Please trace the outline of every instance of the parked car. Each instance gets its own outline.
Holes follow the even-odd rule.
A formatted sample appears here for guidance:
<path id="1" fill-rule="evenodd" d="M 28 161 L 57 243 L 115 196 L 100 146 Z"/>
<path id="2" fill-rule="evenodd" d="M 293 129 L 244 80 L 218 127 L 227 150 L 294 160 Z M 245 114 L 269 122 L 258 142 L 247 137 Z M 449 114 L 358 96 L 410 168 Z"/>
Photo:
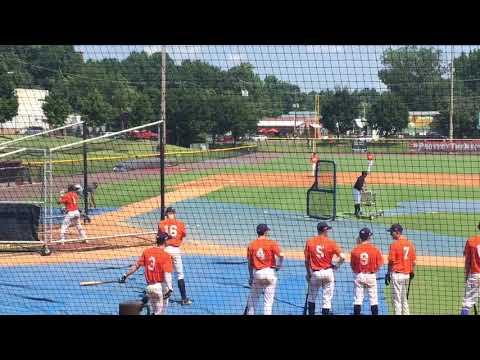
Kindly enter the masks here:
<path id="1" fill-rule="evenodd" d="M 21 134 L 26 135 L 34 135 L 45 131 L 46 130 L 42 127 L 34 126 L 24 129 L 21 133 Z"/>
<path id="2" fill-rule="evenodd" d="M 157 140 L 158 138 L 158 134 L 154 132 L 147 130 L 142 130 L 138 131 L 132 131 L 128 133 L 129 137 L 134 138 L 132 139 L 147 140 Z"/>
<path id="3" fill-rule="evenodd" d="M 433 139 L 447 139 L 447 136 L 445 136 L 437 132 L 433 131 L 426 133 L 426 138 Z"/>
<path id="4" fill-rule="evenodd" d="M 269 138 L 265 135 L 255 135 L 251 137 L 251 141 L 252 140 L 256 142 L 266 141 Z"/>

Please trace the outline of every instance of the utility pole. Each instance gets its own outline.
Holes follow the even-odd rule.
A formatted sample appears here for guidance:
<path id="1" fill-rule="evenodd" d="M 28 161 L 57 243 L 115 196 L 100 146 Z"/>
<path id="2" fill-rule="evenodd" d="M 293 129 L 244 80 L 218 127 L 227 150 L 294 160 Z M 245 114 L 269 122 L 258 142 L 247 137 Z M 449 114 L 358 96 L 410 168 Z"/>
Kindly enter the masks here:
<path id="1" fill-rule="evenodd" d="M 161 74 L 161 118 L 162 122 L 158 126 L 159 141 L 160 163 L 160 183 L 161 217 L 162 221 L 165 217 L 165 158 L 166 136 L 166 69 L 166 51 L 165 46 L 162 46 Z"/>
<path id="2" fill-rule="evenodd" d="M 451 84 L 450 89 L 450 104 L 449 125 L 449 136 L 450 140 L 453 140 L 453 99 L 454 93 L 453 95 L 454 85 L 454 71 L 453 50 L 453 46 L 451 52 L 450 73 Z"/>

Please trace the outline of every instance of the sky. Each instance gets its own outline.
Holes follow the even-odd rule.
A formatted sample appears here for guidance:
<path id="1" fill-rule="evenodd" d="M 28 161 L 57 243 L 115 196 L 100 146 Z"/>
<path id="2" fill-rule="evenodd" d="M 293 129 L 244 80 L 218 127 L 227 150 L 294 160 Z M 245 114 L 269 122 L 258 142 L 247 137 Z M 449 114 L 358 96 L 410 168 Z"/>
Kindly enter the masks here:
<path id="1" fill-rule="evenodd" d="M 274 45 L 166 45 L 167 51 L 177 64 L 186 59 L 201 60 L 224 69 L 235 66 L 243 62 L 247 62 L 252 64 L 256 73 L 263 79 L 266 75 L 274 75 L 280 79 L 297 85 L 305 92 L 344 87 L 356 89 L 372 88 L 385 91 L 385 87 L 378 77 L 378 72 L 382 67 L 381 58 L 384 51 L 389 48 L 397 48 L 401 46 L 341 45 L 288 45 L 284 46 Z M 98 45 L 94 46 L 75 46 L 76 50 L 82 51 L 86 59 L 92 59 L 113 58 L 124 59 L 133 51 L 144 51 L 152 53 L 161 51 L 162 45 L 150 45 L 146 46 L 138 45 Z M 467 52 L 480 47 L 468 45 L 454 46 L 432 46 L 443 51 L 443 61 L 448 64 L 452 52 L 456 57 L 463 52 Z"/>

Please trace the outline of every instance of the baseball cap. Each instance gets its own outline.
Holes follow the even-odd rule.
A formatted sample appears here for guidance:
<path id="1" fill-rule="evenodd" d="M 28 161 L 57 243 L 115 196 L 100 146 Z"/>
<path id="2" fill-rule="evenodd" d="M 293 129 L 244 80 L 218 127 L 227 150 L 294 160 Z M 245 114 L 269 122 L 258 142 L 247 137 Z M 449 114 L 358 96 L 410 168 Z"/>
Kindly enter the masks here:
<path id="1" fill-rule="evenodd" d="M 271 230 L 266 224 L 260 224 L 258 225 L 256 230 L 258 234 L 263 234 L 268 231 Z"/>
<path id="2" fill-rule="evenodd" d="M 363 240 L 367 240 L 371 235 L 373 235 L 372 231 L 368 228 L 362 228 L 359 233 L 359 237 Z"/>
<path id="3" fill-rule="evenodd" d="M 167 207 L 165 211 L 165 213 L 176 213 L 176 210 L 172 207 Z"/>
<path id="4" fill-rule="evenodd" d="M 399 224 L 393 224 L 388 230 L 387 228 L 387 232 L 391 232 L 389 233 L 395 232 L 402 233 L 403 231 L 403 227 Z"/>
<path id="5" fill-rule="evenodd" d="M 330 227 L 326 222 L 320 222 L 319 224 L 318 222 L 317 229 L 318 231 L 322 232 L 329 229 L 332 229 L 331 225 Z"/>

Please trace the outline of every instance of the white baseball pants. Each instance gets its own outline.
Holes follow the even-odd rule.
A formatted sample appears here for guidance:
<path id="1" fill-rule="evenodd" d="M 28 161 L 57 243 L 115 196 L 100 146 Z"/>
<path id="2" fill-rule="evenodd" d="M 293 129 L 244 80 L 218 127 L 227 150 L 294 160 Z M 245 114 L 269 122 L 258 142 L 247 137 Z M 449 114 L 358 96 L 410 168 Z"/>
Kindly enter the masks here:
<path id="1" fill-rule="evenodd" d="M 323 289 L 323 303 L 322 308 L 331 309 L 331 304 L 333 296 L 335 283 L 334 282 L 334 278 L 333 269 L 324 269 L 312 273 L 310 278 L 308 296 L 308 302 L 315 303 L 320 287 Z"/>
<path id="2" fill-rule="evenodd" d="M 361 202 L 361 191 L 360 191 L 355 188 L 353 188 L 353 192 L 352 192 L 355 205 L 356 204 L 360 204 Z"/>
<path id="3" fill-rule="evenodd" d="M 358 273 L 355 278 L 354 283 L 354 305 L 362 305 L 363 303 L 365 291 L 367 291 L 369 298 L 370 306 L 378 305 L 377 282 L 375 273 L 371 274 L 367 273 Z"/>
<path id="4" fill-rule="evenodd" d="M 172 246 L 167 246 L 165 249 L 166 252 L 170 254 L 173 258 L 173 263 L 175 271 L 177 274 L 177 280 L 184 279 L 184 273 L 182 260 L 181 255 L 181 251 L 180 247 Z"/>
<path id="5" fill-rule="evenodd" d="M 62 223 L 60 234 L 60 240 L 63 241 L 65 240 L 65 235 L 67 230 L 71 224 L 75 225 L 79 233 L 80 237 L 80 239 L 85 239 L 86 235 L 84 230 L 81 224 L 80 218 L 80 214 L 79 210 L 75 210 L 77 211 L 71 211 L 66 214 Z"/>
<path id="6" fill-rule="evenodd" d="M 465 295 L 463 301 L 463 307 L 468 309 L 472 308 L 474 304 L 479 303 L 480 293 L 480 273 L 475 273 L 468 276 L 465 288 Z"/>
<path id="7" fill-rule="evenodd" d="M 312 166 L 312 176 L 314 177 L 315 176 L 316 164 L 317 163 L 313 163 Z"/>
<path id="8" fill-rule="evenodd" d="M 168 291 L 168 286 L 164 283 L 155 283 L 157 284 L 148 285 L 146 289 L 146 293 L 148 297 L 149 301 L 148 302 L 148 306 L 150 307 L 151 311 L 154 315 L 165 315 L 168 305 L 169 299 L 163 299 L 163 295 Z"/>
<path id="9" fill-rule="evenodd" d="M 409 315 L 409 306 L 407 296 L 407 292 L 410 275 L 402 273 L 392 272 L 391 275 L 392 296 L 393 302 L 395 315 Z"/>
<path id="10" fill-rule="evenodd" d="M 247 315 L 254 315 L 256 306 L 261 293 L 263 290 L 264 296 L 264 315 L 271 315 L 274 299 L 276 287 L 277 279 L 274 269 L 270 268 L 265 268 L 260 270 L 256 270 L 254 273 L 253 281 L 247 303 Z"/>

